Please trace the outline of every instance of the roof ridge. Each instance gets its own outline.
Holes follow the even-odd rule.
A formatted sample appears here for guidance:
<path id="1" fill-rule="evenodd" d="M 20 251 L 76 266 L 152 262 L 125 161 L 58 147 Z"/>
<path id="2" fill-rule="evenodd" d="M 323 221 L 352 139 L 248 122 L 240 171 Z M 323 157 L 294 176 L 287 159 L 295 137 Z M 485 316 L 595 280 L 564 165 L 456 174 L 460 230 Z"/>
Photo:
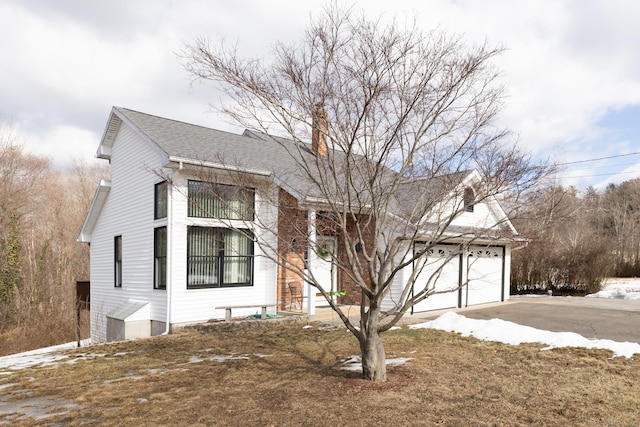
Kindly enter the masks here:
<path id="1" fill-rule="evenodd" d="M 454 172 L 450 172 L 445 174 L 426 176 L 411 178 L 407 179 L 404 183 L 412 183 L 429 180 L 436 179 L 443 179 L 448 177 L 452 177 L 456 175 L 468 175 L 473 172 L 473 169 L 467 169 L 463 170 Z"/>

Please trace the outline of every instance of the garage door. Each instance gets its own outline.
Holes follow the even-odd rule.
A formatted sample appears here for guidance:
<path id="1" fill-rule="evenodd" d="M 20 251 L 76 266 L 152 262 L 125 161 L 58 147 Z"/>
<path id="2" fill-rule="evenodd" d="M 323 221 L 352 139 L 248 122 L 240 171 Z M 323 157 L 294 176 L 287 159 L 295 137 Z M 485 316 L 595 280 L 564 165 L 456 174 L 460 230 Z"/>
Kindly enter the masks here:
<path id="1" fill-rule="evenodd" d="M 473 246 L 469 248 L 469 254 L 467 259 L 468 283 L 468 288 L 463 288 L 463 294 L 462 298 L 464 306 L 502 301 L 503 283 L 504 255 L 504 247 L 499 247 Z"/>
<path id="2" fill-rule="evenodd" d="M 449 292 L 432 295 L 413 307 L 413 312 L 417 312 L 448 308 L 454 308 L 458 306 L 459 298 L 460 269 L 461 267 L 460 257 L 457 253 L 460 248 L 456 245 L 436 245 L 429 251 L 429 255 L 416 261 L 416 268 L 422 268 L 414 286 L 414 292 L 418 292 L 428 286 L 437 291 L 447 291 Z M 420 249 L 417 245 L 416 250 Z M 432 283 L 428 283 L 430 279 Z"/>

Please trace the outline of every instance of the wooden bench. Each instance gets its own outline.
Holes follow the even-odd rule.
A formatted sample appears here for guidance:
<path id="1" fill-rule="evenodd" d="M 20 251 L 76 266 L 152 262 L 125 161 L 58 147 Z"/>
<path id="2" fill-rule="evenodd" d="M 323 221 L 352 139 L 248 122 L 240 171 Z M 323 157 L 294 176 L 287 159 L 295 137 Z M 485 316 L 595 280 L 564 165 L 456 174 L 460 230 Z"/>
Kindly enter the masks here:
<path id="1" fill-rule="evenodd" d="M 225 321 L 230 322 L 232 318 L 231 313 L 233 309 L 252 308 L 259 307 L 261 308 L 261 319 L 266 319 L 266 311 L 267 307 L 276 307 L 278 304 L 255 304 L 251 305 L 240 305 L 226 306 L 214 307 L 214 309 L 225 309 Z"/>

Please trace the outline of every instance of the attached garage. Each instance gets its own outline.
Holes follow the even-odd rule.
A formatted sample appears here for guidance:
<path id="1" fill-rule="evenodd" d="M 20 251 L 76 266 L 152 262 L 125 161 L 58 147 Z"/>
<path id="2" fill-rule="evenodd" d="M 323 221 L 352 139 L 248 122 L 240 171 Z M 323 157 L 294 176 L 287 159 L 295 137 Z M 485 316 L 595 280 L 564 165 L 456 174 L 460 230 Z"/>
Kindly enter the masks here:
<path id="1" fill-rule="evenodd" d="M 401 237 L 408 243 L 398 253 L 396 263 L 404 265 L 395 277 L 381 305 L 385 313 L 394 313 L 404 309 L 409 305 L 412 313 L 457 308 L 509 300 L 511 251 L 526 245 L 527 239 L 519 235 L 495 197 L 482 197 L 482 179 L 476 171 L 472 171 L 461 183 L 456 185 L 445 202 L 434 204 L 430 211 L 422 216 L 413 235 Z M 428 295 L 428 297 L 414 305 L 415 297 Z M 437 184 L 437 180 L 427 179 L 426 183 Z"/>
<path id="2" fill-rule="evenodd" d="M 472 246 L 461 254 L 459 245 L 451 244 L 434 245 L 427 256 L 417 261 L 414 266 L 420 273 L 414 284 L 414 291 L 423 290 L 429 281 L 429 287 L 437 292 L 414 306 L 412 312 L 420 312 L 443 309 L 463 307 L 494 302 L 504 301 L 505 283 L 506 248 L 502 246 Z M 420 249 L 417 243 L 415 251 Z"/>

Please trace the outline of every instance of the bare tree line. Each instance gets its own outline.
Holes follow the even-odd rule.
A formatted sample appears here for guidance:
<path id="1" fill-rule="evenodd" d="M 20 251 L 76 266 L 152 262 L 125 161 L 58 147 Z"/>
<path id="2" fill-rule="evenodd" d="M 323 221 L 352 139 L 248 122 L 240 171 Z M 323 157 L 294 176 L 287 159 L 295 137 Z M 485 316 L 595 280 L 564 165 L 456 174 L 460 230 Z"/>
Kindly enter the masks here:
<path id="1" fill-rule="evenodd" d="M 106 168 L 77 162 L 63 171 L 55 170 L 46 158 L 28 153 L 20 143 L 19 135 L 9 127 L 0 125 L 0 355 L 74 340 L 76 336 L 75 328 L 76 280 L 88 280 L 89 274 L 88 248 L 76 242 L 77 235 L 92 199 L 97 180 L 107 174 Z"/>
<path id="2" fill-rule="evenodd" d="M 636 277 L 640 275 L 640 235 L 637 230 L 640 223 L 640 178 L 618 184 L 611 184 L 602 191 L 590 188 L 581 196 L 574 187 L 550 186 L 540 188 L 530 195 L 530 203 L 526 203 L 515 220 L 516 227 L 531 240 L 529 246 L 513 254 L 512 269 L 512 293 L 538 291 L 551 291 L 587 293 L 598 292 L 605 277 Z"/>

